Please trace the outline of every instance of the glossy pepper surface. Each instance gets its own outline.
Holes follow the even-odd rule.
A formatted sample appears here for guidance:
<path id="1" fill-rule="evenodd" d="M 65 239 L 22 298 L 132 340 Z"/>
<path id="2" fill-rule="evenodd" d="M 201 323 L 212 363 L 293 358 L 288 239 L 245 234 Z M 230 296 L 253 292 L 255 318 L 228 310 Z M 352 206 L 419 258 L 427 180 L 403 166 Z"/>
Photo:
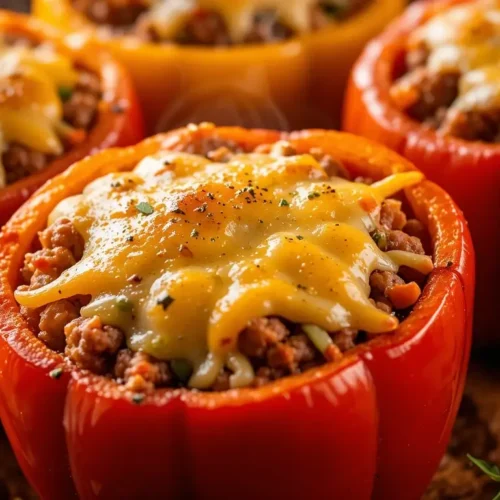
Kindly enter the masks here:
<path id="1" fill-rule="evenodd" d="M 369 0 L 366 6 L 349 18 L 316 32 L 296 37 L 282 43 L 234 46 L 229 48 L 186 46 L 146 43 L 121 37 L 102 41 L 128 68 L 134 77 L 150 132 L 162 131 L 190 123 L 209 120 L 222 124 L 285 129 L 312 126 L 330 127 L 338 124 L 343 93 L 351 66 L 367 41 L 378 33 L 389 21 L 403 10 L 404 0 Z M 34 15 L 68 32 L 81 33 L 83 37 L 96 38 L 96 27 L 84 16 L 72 8 L 70 0 L 34 0 L 33 5 Z"/>
<path id="2" fill-rule="evenodd" d="M 477 294 L 474 333 L 477 341 L 482 344 L 500 343 L 497 326 L 496 311 L 497 295 L 495 288 L 500 275 L 500 195 L 500 145 L 466 141 L 458 138 L 441 136 L 434 131 L 411 119 L 391 101 L 390 89 L 396 75 L 402 68 L 406 40 L 410 33 L 436 12 L 465 1 L 461 0 L 442 0 L 434 2 L 424 2 L 411 6 L 405 14 L 391 25 L 388 30 L 369 44 L 354 68 L 347 93 L 344 117 L 344 128 L 348 131 L 366 136 L 385 144 L 409 159 L 432 180 L 445 188 L 463 210 L 470 225 L 478 258 L 477 277 Z"/>
<path id="3" fill-rule="evenodd" d="M 77 493 L 81 499 L 166 498 L 213 499 L 219 495 L 242 499 L 269 498 L 314 499 L 349 498 L 363 499 L 420 498 L 445 450 L 461 397 L 470 346 L 474 275 L 474 254 L 467 226 L 459 209 L 443 190 L 426 179 L 405 192 L 413 211 L 430 229 L 435 267 L 416 307 L 394 333 L 386 334 L 349 351 L 340 363 L 329 363 L 299 375 L 286 377 L 260 388 L 237 389 L 216 394 L 179 389 L 161 389 L 134 403 L 113 380 L 89 374 L 66 364 L 62 356 L 48 349 L 30 330 L 13 297 L 24 255 L 55 205 L 63 199 L 79 192 L 92 180 L 111 171 L 130 169 L 143 157 L 164 149 L 168 150 L 215 133 L 217 137 L 235 142 L 246 150 L 285 139 L 302 152 L 317 146 L 343 163 L 352 175 L 379 179 L 396 172 L 415 168 L 394 152 L 365 139 L 338 132 L 308 131 L 292 133 L 198 126 L 154 137 L 134 147 L 105 151 L 79 163 L 50 181 L 12 217 L 0 237 L 0 414 L 24 472 L 43 499 L 69 499 Z"/>
<path id="4" fill-rule="evenodd" d="M 84 140 L 62 155 L 53 160 L 48 166 L 41 171 L 0 189 L 0 225 L 6 222 L 11 214 L 40 186 L 47 180 L 63 171 L 73 163 L 92 153 L 105 148 L 132 144 L 143 138 L 143 127 L 142 118 L 132 81 L 125 69 L 108 55 L 96 47 L 82 46 L 76 49 L 65 41 L 62 35 L 52 28 L 32 18 L 18 14 L 0 11 L 0 32 L 7 32 L 42 42 L 49 42 L 55 46 L 57 50 L 69 55 L 75 63 L 96 73 L 101 81 L 103 96 L 98 108 L 96 121 Z"/>

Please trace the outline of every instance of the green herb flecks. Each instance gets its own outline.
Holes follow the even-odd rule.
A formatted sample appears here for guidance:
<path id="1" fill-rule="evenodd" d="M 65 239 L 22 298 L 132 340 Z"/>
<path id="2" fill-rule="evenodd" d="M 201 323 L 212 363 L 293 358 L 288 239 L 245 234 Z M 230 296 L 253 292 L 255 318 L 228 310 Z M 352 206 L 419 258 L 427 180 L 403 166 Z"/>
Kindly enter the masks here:
<path id="1" fill-rule="evenodd" d="M 500 483 L 500 469 L 498 465 L 490 463 L 484 460 L 480 459 L 474 457 L 467 453 L 467 458 L 483 472 L 492 480 Z M 500 492 L 492 499 L 495 500 L 500 500 Z"/>
<path id="2" fill-rule="evenodd" d="M 337 19 L 342 17 L 345 13 L 347 9 L 346 6 L 340 5 L 331 1 L 324 0 L 326 1 L 320 2 L 320 7 L 324 14 L 329 17 Z"/>
<path id="3" fill-rule="evenodd" d="M 387 237 L 385 233 L 381 231 L 376 230 L 371 235 L 373 240 L 379 248 L 380 250 L 385 251 L 387 247 Z"/>
<path id="4" fill-rule="evenodd" d="M 133 304 L 127 297 L 123 296 L 119 296 L 116 301 L 116 305 L 118 309 L 122 312 L 131 312 L 133 309 Z"/>
<path id="5" fill-rule="evenodd" d="M 278 206 L 281 207 L 287 207 L 289 206 L 289 202 L 285 199 L 281 199 L 279 202 Z"/>
<path id="6" fill-rule="evenodd" d="M 191 376 L 193 369 L 191 365 L 188 361 L 181 359 L 174 359 L 170 361 L 170 366 L 172 371 L 180 382 L 187 382 Z"/>
<path id="7" fill-rule="evenodd" d="M 58 89 L 58 94 L 62 102 L 65 102 L 69 100 L 73 94 L 73 90 L 71 87 L 67 86 L 60 86 Z"/>
<path id="8" fill-rule="evenodd" d="M 138 394 L 134 394 L 131 399 L 134 404 L 138 405 L 142 404 L 145 398 L 145 395 L 141 393 L 136 393 Z"/>
<path id="9" fill-rule="evenodd" d="M 146 202 L 141 202 L 136 205 L 136 209 L 144 215 L 151 215 L 154 211 L 153 207 L 148 203 Z"/>
<path id="10" fill-rule="evenodd" d="M 57 380 L 60 379 L 63 373 L 63 369 L 61 368 L 56 368 L 49 373 L 49 376 L 53 379 Z"/>

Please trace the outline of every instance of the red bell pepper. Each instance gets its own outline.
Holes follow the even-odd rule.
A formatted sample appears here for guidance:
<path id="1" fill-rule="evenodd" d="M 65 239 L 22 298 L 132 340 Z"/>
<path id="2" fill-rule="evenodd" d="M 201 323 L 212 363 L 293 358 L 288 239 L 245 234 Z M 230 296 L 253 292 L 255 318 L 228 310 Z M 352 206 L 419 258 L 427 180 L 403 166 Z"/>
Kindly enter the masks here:
<path id="1" fill-rule="evenodd" d="M 407 12 L 390 26 L 388 30 L 369 44 L 355 66 L 348 89 L 344 111 L 344 126 L 345 130 L 382 142 L 410 160 L 432 180 L 446 189 L 464 211 L 470 226 L 479 260 L 477 269 L 478 281 L 475 320 L 475 338 L 482 343 L 500 342 L 500 336 L 497 331 L 495 283 L 500 276 L 500 223 L 500 145 L 466 141 L 452 137 L 443 137 L 410 118 L 395 105 L 390 96 L 390 89 L 403 59 L 406 41 L 410 33 L 436 12 L 468 0 L 440 0 L 433 2 L 420 2 L 408 8 Z"/>
<path id="2" fill-rule="evenodd" d="M 135 143 L 144 137 L 141 112 L 131 79 L 123 67 L 101 50 L 90 44 L 75 48 L 70 46 L 57 31 L 41 22 L 20 14 L 5 11 L 0 13 L 0 32 L 14 33 L 40 42 L 49 41 L 61 52 L 68 55 L 75 63 L 93 71 L 100 77 L 103 93 L 103 98 L 99 105 L 97 120 L 85 140 L 54 160 L 42 171 L 11 184 L 0 190 L 0 225 L 6 222 L 15 210 L 40 186 L 47 180 L 66 169 L 73 163 L 96 151 L 113 146 L 124 146 Z"/>
<path id="3" fill-rule="evenodd" d="M 368 140 L 338 132 L 308 131 L 289 134 L 229 128 L 192 127 L 152 138 L 134 147 L 103 152 L 76 164 L 48 183 L 12 217 L 0 237 L 0 414 L 23 470 L 42 498 L 54 500 L 71 498 L 77 492 L 81 499 L 166 498 L 237 498 L 242 500 L 259 498 L 318 499 L 344 498 L 419 499 L 437 466 L 446 447 L 462 393 L 470 346 L 474 274 L 473 250 L 465 219 L 449 196 L 431 181 L 424 181 L 405 192 L 414 213 L 427 224 L 432 240 L 435 267 L 413 312 L 396 331 L 356 347 L 337 363 L 331 363 L 300 375 L 287 377 L 257 389 L 248 388 L 219 393 L 204 393 L 180 389 L 159 389 L 136 406 L 124 396 L 114 381 L 75 369 L 36 338 L 21 315 L 13 295 L 24 255 L 54 206 L 67 196 L 80 192 L 87 183 L 106 172 L 130 168 L 140 159 L 161 149 L 173 149 L 188 140 L 214 134 L 250 149 L 285 138 L 302 152 L 316 146 L 340 160 L 354 174 L 376 178 L 415 168 L 395 153 Z"/>

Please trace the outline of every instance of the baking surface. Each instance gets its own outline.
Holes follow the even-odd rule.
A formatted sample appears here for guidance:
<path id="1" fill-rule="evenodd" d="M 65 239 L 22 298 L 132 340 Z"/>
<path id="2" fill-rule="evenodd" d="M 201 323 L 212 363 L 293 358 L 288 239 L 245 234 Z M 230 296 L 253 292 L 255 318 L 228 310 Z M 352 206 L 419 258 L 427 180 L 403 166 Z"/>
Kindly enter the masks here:
<path id="1" fill-rule="evenodd" d="M 466 457 L 467 453 L 475 457 L 487 460 L 496 464 L 500 463 L 500 366 L 498 362 L 500 351 L 493 351 L 481 357 L 476 357 L 471 363 L 465 394 L 447 455 L 443 459 L 440 468 L 436 474 L 423 500 L 491 500 L 500 490 L 500 484 L 491 482 L 478 468 L 472 466 Z"/>

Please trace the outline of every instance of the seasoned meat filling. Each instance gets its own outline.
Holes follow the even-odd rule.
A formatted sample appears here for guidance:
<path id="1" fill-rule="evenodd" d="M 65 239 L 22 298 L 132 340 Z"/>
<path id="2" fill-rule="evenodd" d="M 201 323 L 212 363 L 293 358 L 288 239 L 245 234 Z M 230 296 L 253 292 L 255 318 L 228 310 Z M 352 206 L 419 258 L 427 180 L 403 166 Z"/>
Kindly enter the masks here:
<path id="1" fill-rule="evenodd" d="M 160 360 L 142 352 L 133 352 L 126 346 L 124 333 L 118 328 L 104 324 L 98 316 L 84 318 L 79 316 L 79 308 L 87 303 L 87 298 L 79 296 L 60 300 L 37 310 L 22 308 L 22 313 L 40 339 L 50 348 L 64 354 L 68 360 L 77 366 L 99 374 L 113 377 L 130 391 L 145 392 L 158 387 L 172 387 L 185 386 L 193 368 L 184 360 Z M 326 362 L 340 359 L 344 353 L 370 338 L 366 332 L 350 328 L 327 332 L 328 347 L 323 351 L 319 350 L 309 327 L 291 322 L 283 317 L 256 317 L 241 331 L 237 339 L 238 351 L 250 361 L 255 375 L 252 385 L 259 386 L 288 375 L 297 374 Z M 84 242 L 70 220 L 62 218 L 39 234 L 41 249 L 26 255 L 22 276 L 24 289 L 35 289 L 52 281 L 82 257 Z M 371 236 L 382 251 L 395 249 L 424 255 L 425 227 L 415 219 L 408 219 L 399 200 L 387 199 L 381 206 L 377 229 Z M 419 298 L 425 278 L 414 271 L 407 277 L 403 266 L 399 274 L 389 271 L 374 271 L 370 276 L 371 302 L 386 313 L 397 313 L 399 318 L 404 318 Z M 238 144 L 213 137 L 185 145 L 182 150 L 222 162 L 229 161 L 232 155 L 242 151 Z M 314 148 L 310 153 L 333 175 L 348 177 L 347 171 L 340 162 Z M 278 143 L 273 146 L 260 146 L 256 152 L 287 156 L 298 153 L 289 143 Z M 229 389 L 232 372 L 227 368 L 222 368 L 210 390 L 219 391 Z M 132 276 L 131 281 L 140 282 L 141 276 Z"/>
<path id="2" fill-rule="evenodd" d="M 58 90 L 62 106 L 62 122 L 58 130 L 64 149 L 63 153 L 68 151 L 84 137 L 84 133 L 90 130 L 95 123 L 97 117 L 98 105 L 101 98 L 101 84 L 97 75 L 83 68 L 76 68 L 79 77 L 73 87 L 62 86 Z M 16 141 L 10 141 L 2 145 L 1 163 L 4 171 L 5 181 L 7 185 L 39 172 L 46 168 L 58 155 L 43 152 Z M 25 47 L 32 48 L 37 46 L 28 39 L 5 35 L 2 39 L 3 43 L 14 48 Z"/>
<path id="3" fill-rule="evenodd" d="M 480 0 L 462 5 L 453 6 L 438 14 L 411 34 L 408 39 L 406 54 L 406 67 L 404 73 L 397 78 L 391 89 L 391 97 L 395 104 L 409 116 L 429 128 L 437 130 L 440 135 L 457 137 L 469 141 L 480 141 L 490 143 L 500 142 L 500 92 L 498 68 L 499 54 L 496 41 L 500 28 L 498 20 L 499 8 L 491 2 Z"/>
<path id="4" fill-rule="evenodd" d="M 248 14 L 243 4 L 239 13 L 237 6 L 228 6 L 227 12 L 220 12 L 211 8 L 210 2 L 199 1 L 197 6 L 181 9 L 165 0 L 73 0 L 73 6 L 90 20 L 105 29 L 108 35 L 131 34 L 154 43 L 165 43 L 172 42 L 180 44 L 216 46 L 243 43 L 269 43 L 282 41 L 297 35 L 300 30 L 312 31 L 320 29 L 335 22 L 341 22 L 363 7 L 370 0 L 305 0 L 298 16 L 296 11 L 300 8 L 281 2 L 275 2 L 276 8 L 269 1 L 269 7 L 259 10 L 256 6 L 248 23 L 240 21 Z M 293 24 L 297 17 L 307 19 L 307 28 Z M 240 33 L 232 25 L 247 24 L 246 28 Z"/>

